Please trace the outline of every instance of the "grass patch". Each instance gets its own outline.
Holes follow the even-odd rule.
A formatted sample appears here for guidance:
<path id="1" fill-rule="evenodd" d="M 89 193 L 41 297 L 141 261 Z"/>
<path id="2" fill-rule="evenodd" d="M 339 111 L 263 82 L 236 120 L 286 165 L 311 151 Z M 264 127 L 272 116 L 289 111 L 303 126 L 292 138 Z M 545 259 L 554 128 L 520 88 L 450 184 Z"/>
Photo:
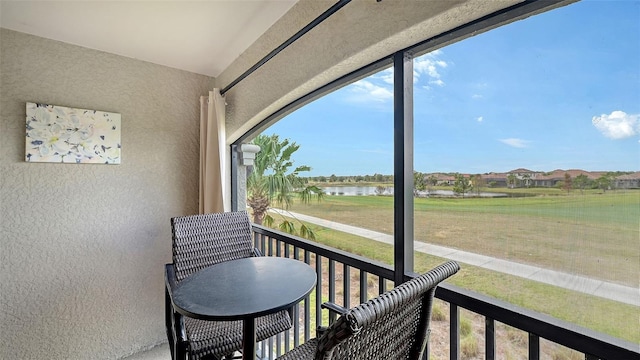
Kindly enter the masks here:
<path id="1" fill-rule="evenodd" d="M 584 354 L 578 352 L 565 347 L 558 347 L 558 348 L 554 350 L 551 356 L 553 360 L 583 360 L 584 358 Z"/>
<path id="2" fill-rule="evenodd" d="M 478 356 L 480 352 L 478 340 L 472 333 L 467 336 L 463 337 L 460 342 L 460 351 L 461 359 L 472 359 Z"/>
<path id="3" fill-rule="evenodd" d="M 431 321 L 445 321 L 447 320 L 447 316 L 443 308 L 443 307 L 442 303 L 438 301 L 434 301 L 432 308 Z"/>
<path id="4" fill-rule="evenodd" d="M 459 329 L 461 338 L 462 337 L 466 337 L 472 334 L 472 323 L 470 319 L 466 317 L 461 316 L 460 319 L 460 329 Z"/>
<path id="5" fill-rule="evenodd" d="M 507 339 L 508 339 L 511 344 L 514 344 L 518 346 L 526 346 L 528 343 L 528 334 L 525 332 L 521 330 L 508 326 L 506 332 Z"/>

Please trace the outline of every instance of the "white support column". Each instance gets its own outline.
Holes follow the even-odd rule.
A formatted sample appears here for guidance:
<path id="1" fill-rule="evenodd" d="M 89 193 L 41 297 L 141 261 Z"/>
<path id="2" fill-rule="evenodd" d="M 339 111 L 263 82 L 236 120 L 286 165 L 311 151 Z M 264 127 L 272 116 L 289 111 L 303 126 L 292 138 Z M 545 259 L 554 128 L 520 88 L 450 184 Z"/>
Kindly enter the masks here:
<path id="1" fill-rule="evenodd" d="M 235 177 L 235 189 L 236 194 L 232 194 L 232 197 L 236 199 L 237 211 L 245 210 L 247 207 L 246 199 L 247 195 L 247 177 L 250 173 L 250 169 L 248 167 L 253 166 L 256 155 L 260 150 L 259 146 L 252 144 L 242 144 L 236 147 L 237 151 L 236 155 L 237 157 Z"/>

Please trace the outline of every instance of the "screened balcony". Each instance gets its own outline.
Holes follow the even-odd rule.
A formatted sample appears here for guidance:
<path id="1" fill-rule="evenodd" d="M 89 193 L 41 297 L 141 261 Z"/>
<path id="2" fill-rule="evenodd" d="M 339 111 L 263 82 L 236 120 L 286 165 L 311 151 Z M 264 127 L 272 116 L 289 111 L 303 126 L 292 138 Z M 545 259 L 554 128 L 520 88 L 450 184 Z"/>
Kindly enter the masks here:
<path id="1" fill-rule="evenodd" d="M 223 155 L 230 173 L 221 176 L 230 209 L 243 208 L 242 167 L 234 166 L 238 150 L 256 135 L 295 110 L 337 89 L 392 66 L 404 69 L 394 72 L 397 91 L 391 90 L 397 111 L 389 106 L 387 130 L 402 139 L 385 149 L 394 156 L 392 167 L 395 174 L 398 213 L 387 223 L 399 226 L 389 233 L 397 239 L 410 238 L 414 229 L 406 220 L 411 218 L 411 193 L 411 155 L 419 144 L 413 144 L 411 122 L 411 92 L 411 59 L 521 20 L 573 4 L 574 0 L 353 1 L 250 74 L 238 77 L 332 5 L 349 1 L 289 0 L 293 9 L 248 47 L 236 51 L 226 47 L 218 53 L 233 61 L 217 69 L 198 70 L 142 60 L 147 57 L 76 42 L 74 37 L 97 23 L 107 43 L 119 44 L 131 39 L 158 45 L 172 57 L 191 59 L 165 42 L 192 43 L 171 20 L 189 5 L 246 2 L 176 2 L 164 8 L 160 2 L 2 2 L 1 46 L 0 179 L 2 293 L 0 359 L 123 359 L 133 354 L 146 356 L 145 350 L 166 346 L 162 309 L 164 305 L 162 268 L 171 258 L 170 217 L 199 213 L 198 155 L 200 143 L 199 99 L 215 88 L 226 89 L 227 106 Z M 638 346 L 502 302 L 448 284 L 439 288 L 439 320 L 434 321 L 430 359 L 464 358 L 465 354 L 501 359 L 507 345 L 519 344 L 511 359 L 552 358 L 546 350 L 560 344 L 577 351 L 558 349 L 557 359 L 595 358 L 638 359 Z M 330 321 L 316 311 L 321 301 L 332 299 L 353 305 L 411 276 L 409 251 L 401 241 L 396 241 L 397 257 L 384 265 L 256 225 L 257 242 L 268 256 L 295 254 L 317 267 L 324 293 L 300 304 L 298 329 L 282 335 L 266 359 L 314 335 L 316 325 Z M 25 163 L 25 103 L 32 101 L 122 113 L 123 162 L 119 166 Z M 617 110 L 625 110 L 633 118 L 637 113 L 637 76 L 620 71 L 617 78 L 633 84 L 625 104 L 588 113 L 587 124 L 596 115 L 602 130 Z M 613 53 L 608 59 L 637 59 L 637 31 L 630 31 L 608 44 L 631 38 L 627 53 Z M 540 93 L 553 93 L 552 103 L 562 103 L 563 95 L 587 88 L 573 82 L 566 87 L 539 87 Z M 145 28 L 144 19 L 174 32 L 166 36 L 151 32 L 148 38 L 137 36 Z M 485 54 L 508 60 L 512 47 L 498 53 L 482 49 L 462 54 L 466 60 Z M 213 14 L 196 9 L 191 13 L 203 16 L 206 20 L 183 19 L 201 33 Z M 580 26 L 560 22 L 551 27 L 551 40 L 560 39 L 566 31 Z M 563 69 L 591 80 L 593 73 L 579 69 L 580 58 Z M 470 328 L 482 344 L 479 350 L 470 349 L 463 339 Z M 600 39 L 600 26 L 592 26 L 595 35 L 579 37 L 579 42 L 593 44 Z M 53 10 L 65 12 L 66 6 L 84 8 L 84 12 L 66 11 L 71 20 L 62 22 Z M 617 16 L 597 24 L 617 29 L 623 24 Z M 457 139 L 446 137 L 445 154 L 456 149 Z M 471 120 L 487 124 L 489 115 L 479 113 Z M 223 28 L 234 45 L 239 33 Z M 622 325 L 637 325 L 637 317 L 629 316 Z M 623 87 L 600 81 L 606 91 Z M 514 145 L 524 145 L 506 134 L 502 139 Z M 525 31 L 513 45 L 528 43 Z M 158 11 L 164 9 L 167 21 L 157 21 Z M 598 151 L 587 147 L 576 158 Z M 21 7 L 27 8 L 29 18 L 9 22 L 27 13 Z M 159 359 L 169 359 L 169 352 L 162 350 Z M 506 108 L 513 108 L 509 101 L 497 101 Z M 584 1 L 588 4 L 626 3 Z M 64 29 L 69 37 L 56 38 Z M 620 159 L 635 158 L 636 151 Z M 549 134 L 557 127 L 541 129 Z M 615 70 L 619 66 L 600 62 Z M 467 108 L 454 105 L 445 109 Z"/>

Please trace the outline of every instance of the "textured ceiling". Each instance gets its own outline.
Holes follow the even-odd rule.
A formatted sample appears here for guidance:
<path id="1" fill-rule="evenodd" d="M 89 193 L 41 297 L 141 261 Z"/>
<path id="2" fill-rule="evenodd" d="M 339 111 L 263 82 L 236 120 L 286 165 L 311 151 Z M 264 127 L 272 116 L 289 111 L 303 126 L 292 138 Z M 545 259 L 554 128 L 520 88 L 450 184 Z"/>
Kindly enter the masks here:
<path id="1" fill-rule="evenodd" d="M 4 28 L 124 56 L 197 73 L 216 77 L 298 1 L 296 0 L 246 0 L 170 1 L 9 1 L 1 0 L 0 5 L 0 26 Z"/>

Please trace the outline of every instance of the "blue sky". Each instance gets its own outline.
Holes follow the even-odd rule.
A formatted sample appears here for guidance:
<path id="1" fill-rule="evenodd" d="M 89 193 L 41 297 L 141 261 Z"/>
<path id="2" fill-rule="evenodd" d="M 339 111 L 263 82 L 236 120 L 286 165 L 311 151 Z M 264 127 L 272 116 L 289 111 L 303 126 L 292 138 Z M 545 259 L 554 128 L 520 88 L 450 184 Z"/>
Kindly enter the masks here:
<path id="1" fill-rule="evenodd" d="M 581 2 L 504 26 L 448 46 L 414 60 L 414 169 L 421 172 L 460 172 L 465 173 L 504 172 L 523 167 L 531 170 L 578 169 L 593 171 L 640 171 L 640 1 L 592 1 Z M 393 133 L 392 72 L 390 68 L 338 90 L 292 113 L 267 130 L 266 134 L 276 133 L 301 145 L 294 155 L 295 165 L 309 165 L 313 169 L 306 176 L 385 174 L 393 174 Z"/>

